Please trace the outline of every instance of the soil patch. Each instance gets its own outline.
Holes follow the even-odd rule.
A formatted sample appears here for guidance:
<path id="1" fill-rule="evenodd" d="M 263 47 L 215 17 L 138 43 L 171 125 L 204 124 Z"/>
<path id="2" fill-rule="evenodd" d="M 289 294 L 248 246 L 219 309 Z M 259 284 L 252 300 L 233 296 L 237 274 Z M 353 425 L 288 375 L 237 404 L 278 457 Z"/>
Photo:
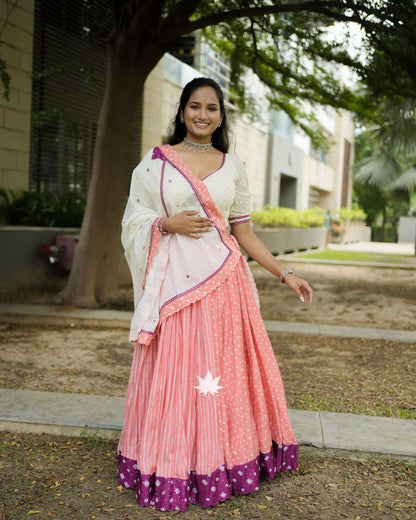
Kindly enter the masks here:
<path id="1" fill-rule="evenodd" d="M 263 319 L 283 321 L 305 322 L 332 325 L 356 326 L 404 330 L 416 330 L 416 270 L 313 264 L 301 264 L 291 265 L 295 273 L 308 281 L 314 290 L 314 301 L 310 307 L 301 304 L 294 293 L 282 284 L 266 270 L 257 264 L 251 266 L 259 292 Z"/>
<path id="2" fill-rule="evenodd" d="M 294 408 L 381 415 L 405 418 L 416 418 L 414 398 L 414 382 L 416 378 L 416 344 L 402 342 L 279 334 L 272 334 L 271 339 L 283 378 L 289 407 Z M 133 347 L 126 339 L 127 331 L 74 327 L 20 327 L 13 325 L 0 331 L 0 386 L 8 388 L 120 396 L 125 396 L 129 374 Z"/>
<path id="3" fill-rule="evenodd" d="M 20 520 L 24 518 L 63 520 L 95 519 L 99 520 L 148 519 L 206 520 L 211 519 L 224 520 L 229 518 L 269 520 L 284 519 L 312 519 L 329 520 L 345 518 L 352 519 L 395 519 L 410 520 L 416 516 L 416 465 L 414 461 L 376 456 L 354 455 L 327 450 L 321 451 L 311 448 L 302 448 L 300 456 L 301 467 L 298 473 L 286 472 L 269 481 L 263 480 L 257 493 L 244 496 L 233 497 L 216 507 L 203 509 L 192 504 L 186 512 L 162 512 L 149 508 L 140 508 L 136 505 L 134 493 L 118 486 L 115 458 L 117 442 L 108 440 L 2 433 L 0 435 L 0 468 L 2 476 L 0 507 L 1 520 Z"/>

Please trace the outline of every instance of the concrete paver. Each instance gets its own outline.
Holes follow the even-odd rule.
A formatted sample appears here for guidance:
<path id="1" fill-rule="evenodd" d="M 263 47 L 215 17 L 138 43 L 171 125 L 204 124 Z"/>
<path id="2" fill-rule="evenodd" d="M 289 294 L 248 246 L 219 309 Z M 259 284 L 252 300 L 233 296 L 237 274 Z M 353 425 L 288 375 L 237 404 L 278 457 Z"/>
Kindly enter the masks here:
<path id="1" fill-rule="evenodd" d="M 22 422 L 48 424 L 57 424 L 65 426 L 87 426 L 92 418 L 108 398 L 105 396 L 93 396 L 81 394 L 60 393 L 36 391 L 24 390 L 10 390 L 0 395 L 0 420 Z"/>
<path id="2" fill-rule="evenodd" d="M 313 323 L 291 322 L 285 322 L 270 320 L 264 320 L 264 322 L 266 329 L 269 333 L 309 334 L 314 335 L 320 335 L 320 329 L 319 325 Z"/>
<path id="3" fill-rule="evenodd" d="M 90 427 L 110 429 L 121 429 L 123 418 L 124 405 L 125 399 L 120 397 L 109 397 L 90 419 L 87 425 Z"/>
<path id="4" fill-rule="evenodd" d="M 324 441 L 322 431 L 322 427 L 320 415 L 318 411 L 297 410 L 289 409 L 289 415 L 293 430 L 298 441 L 299 445 L 308 445 L 320 448 L 324 448 Z"/>
<path id="5" fill-rule="evenodd" d="M 320 412 L 322 424 L 324 448 L 338 448 L 356 451 L 391 453 L 398 455 L 416 456 L 416 420 L 405 420 L 383 417 L 364 416 L 342 413 Z"/>

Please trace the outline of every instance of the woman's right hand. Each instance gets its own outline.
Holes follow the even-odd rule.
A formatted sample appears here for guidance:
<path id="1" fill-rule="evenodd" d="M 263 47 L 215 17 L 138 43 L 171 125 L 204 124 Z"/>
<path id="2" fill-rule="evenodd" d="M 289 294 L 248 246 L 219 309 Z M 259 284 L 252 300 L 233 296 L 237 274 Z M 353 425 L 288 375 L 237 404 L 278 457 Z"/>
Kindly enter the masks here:
<path id="1" fill-rule="evenodd" d="M 194 210 L 190 210 L 188 211 L 183 211 L 174 216 L 164 219 L 162 223 L 162 229 L 170 233 L 177 233 L 188 236 L 192 238 L 200 238 L 202 234 L 211 231 L 213 226 L 209 218 L 198 216 L 199 212 Z"/>

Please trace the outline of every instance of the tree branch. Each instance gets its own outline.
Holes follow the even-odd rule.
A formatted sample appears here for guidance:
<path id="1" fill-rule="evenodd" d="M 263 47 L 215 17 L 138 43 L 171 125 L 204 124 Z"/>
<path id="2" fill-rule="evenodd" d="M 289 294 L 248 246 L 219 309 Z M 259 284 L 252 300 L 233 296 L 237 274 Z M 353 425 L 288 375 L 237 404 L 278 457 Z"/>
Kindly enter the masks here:
<path id="1" fill-rule="evenodd" d="M 323 15 L 335 21 L 348 22 L 354 22 L 369 30 L 379 27 L 376 22 L 363 18 L 357 11 L 357 7 L 354 2 L 350 2 L 343 0 L 310 0 L 299 3 L 290 3 L 275 5 L 270 5 L 258 7 L 248 7 L 213 13 L 193 21 L 181 16 L 180 20 L 170 26 L 164 34 L 163 42 L 165 46 L 171 41 L 176 39 L 182 35 L 191 33 L 195 30 L 222 23 L 231 21 L 238 18 L 254 18 L 268 15 L 284 13 L 300 13 L 304 11 Z M 369 15 L 380 15 L 379 11 L 375 9 L 360 5 L 359 10 Z M 351 15 L 346 15 L 336 9 L 343 11 L 347 9 L 351 9 Z M 182 0 L 182 4 L 187 4 L 186 0 Z M 202 2 L 194 2 L 198 4 Z"/>
<path id="2" fill-rule="evenodd" d="M 0 38 L 7 24 L 11 14 L 15 8 L 16 8 L 19 1 L 20 0 L 16 0 L 13 4 L 10 9 L 11 10 L 7 12 L 3 25 L 0 30 Z"/>
<path id="3" fill-rule="evenodd" d="M 163 35 L 169 34 L 170 36 L 164 41 L 168 41 L 175 38 L 176 33 L 176 38 L 189 32 L 185 30 L 174 31 L 180 26 L 185 28 L 189 22 L 189 18 L 196 10 L 201 3 L 202 0 L 181 0 L 177 5 L 175 1 L 173 2 L 174 8 L 163 22 L 160 29 L 160 34 Z"/>

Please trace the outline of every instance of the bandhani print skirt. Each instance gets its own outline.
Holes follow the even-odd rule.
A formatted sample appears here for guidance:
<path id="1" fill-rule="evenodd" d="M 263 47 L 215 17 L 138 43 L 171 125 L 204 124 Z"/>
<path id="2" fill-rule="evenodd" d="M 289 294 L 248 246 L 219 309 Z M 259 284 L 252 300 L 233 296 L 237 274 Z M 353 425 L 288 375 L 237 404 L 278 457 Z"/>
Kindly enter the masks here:
<path id="1" fill-rule="evenodd" d="M 186 510 L 189 503 L 205 506 L 214 506 L 235 494 L 246 494 L 258 490 L 260 477 L 273 478 L 278 471 L 298 469 L 298 447 L 289 419 L 281 376 L 259 310 L 246 262 L 242 257 L 231 276 L 209 295 L 165 319 L 149 347 L 136 342 L 125 406 L 123 426 L 118 451 L 119 483 L 125 487 L 134 490 L 139 506 L 153 506 L 161 511 Z"/>

